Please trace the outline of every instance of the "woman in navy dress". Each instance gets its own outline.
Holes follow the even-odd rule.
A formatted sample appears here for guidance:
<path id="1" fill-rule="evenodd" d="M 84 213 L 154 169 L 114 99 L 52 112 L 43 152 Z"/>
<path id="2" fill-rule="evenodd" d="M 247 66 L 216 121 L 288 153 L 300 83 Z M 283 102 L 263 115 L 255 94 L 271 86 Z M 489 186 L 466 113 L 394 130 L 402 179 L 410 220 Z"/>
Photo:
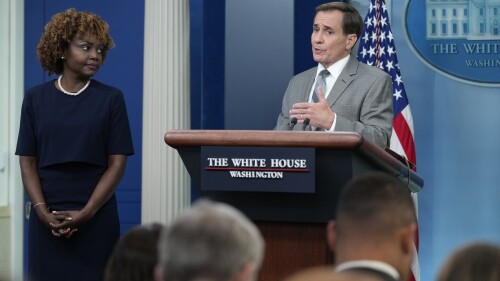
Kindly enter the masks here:
<path id="1" fill-rule="evenodd" d="M 28 258 L 28 279 L 32 281 L 55 280 L 102 280 L 104 268 L 114 246 L 119 237 L 119 222 L 114 191 L 125 171 L 127 156 L 134 153 L 124 97 L 121 91 L 92 79 L 105 59 L 107 51 L 114 46 L 108 31 L 108 24 L 95 14 L 69 9 L 54 16 L 46 25 L 38 46 L 38 57 L 44 70 L 59 75 L 58 79 L 33 87 L 26 92 L 22 108 L 20 128 L 16 153 L 19 157 L 24 188 L 32 204 L 32 211 L 29 219 Z"/>

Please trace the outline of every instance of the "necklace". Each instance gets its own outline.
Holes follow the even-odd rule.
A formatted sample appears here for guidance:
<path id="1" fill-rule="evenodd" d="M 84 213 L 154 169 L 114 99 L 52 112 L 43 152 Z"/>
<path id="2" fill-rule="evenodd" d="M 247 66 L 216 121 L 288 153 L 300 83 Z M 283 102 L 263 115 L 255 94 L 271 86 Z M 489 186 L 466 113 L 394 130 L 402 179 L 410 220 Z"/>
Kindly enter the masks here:
<path id="1" fill-rule="evenodd" d="M 59 89 L 65 94 L 73 96 L 79 95 L 81 93 L 86 90 L 89 85 L 91 81 L 90 78 L 87 82 L 79 91 L 72 93 L 74 92 L 69 92 L 64 89 L 61 84 L 62 75 L 59 77 L 57 81 Z"/>

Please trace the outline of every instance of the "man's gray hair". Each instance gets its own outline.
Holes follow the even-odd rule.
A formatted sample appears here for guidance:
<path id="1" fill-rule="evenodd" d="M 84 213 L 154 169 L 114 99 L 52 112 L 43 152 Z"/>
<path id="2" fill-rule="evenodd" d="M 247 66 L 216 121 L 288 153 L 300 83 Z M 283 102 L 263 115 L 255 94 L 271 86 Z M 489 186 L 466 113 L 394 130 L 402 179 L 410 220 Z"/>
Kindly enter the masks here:
<path id="1" fill-rule="evenodd" d="M 231 206 L 223 203 L 218 203 L 207 200 L 199 200 L 188 211 L 175 220 L 162 235 L 159 244 L 159 261 L 164 273 L 163 277 L 165 281 L 189 281 L 197 279 L 210 280 L 229 280 L 248 264 L 253 264 L 257 273 L 262 261 L 264 252 L 264 241 L 257 227 L 244 215 L 239 211 Z"/>

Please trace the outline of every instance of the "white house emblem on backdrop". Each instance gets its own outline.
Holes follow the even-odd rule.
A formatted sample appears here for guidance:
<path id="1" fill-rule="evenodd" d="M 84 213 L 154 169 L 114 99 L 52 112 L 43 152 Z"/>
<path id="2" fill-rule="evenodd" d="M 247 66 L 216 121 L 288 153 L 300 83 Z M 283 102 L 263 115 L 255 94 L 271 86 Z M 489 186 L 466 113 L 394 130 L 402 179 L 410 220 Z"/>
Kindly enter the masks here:
<path id="1" fill-rule="evenodd" d="M 500 86 L 500 0 L 407 0 L 404 10 L 404 17 L 403 21 L 407 38 L 411 47 L 426 64 L 438 72 L 454 79 L 470 84 L 488 86 Z"/>

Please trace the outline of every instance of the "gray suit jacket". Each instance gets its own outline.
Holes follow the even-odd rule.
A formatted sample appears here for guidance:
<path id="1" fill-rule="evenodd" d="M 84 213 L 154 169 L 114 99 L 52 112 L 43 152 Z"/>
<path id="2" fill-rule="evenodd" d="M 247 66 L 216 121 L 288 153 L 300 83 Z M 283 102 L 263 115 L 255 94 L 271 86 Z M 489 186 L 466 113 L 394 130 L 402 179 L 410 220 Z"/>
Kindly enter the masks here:
<path id="1" fill-rule="evenodd" d="M 356 58 L 351 56 L 346 66 L 339 76 L 327 98 L 331 108 L 336 114 L 336 124 L 335 131 L 343 131 L 356 132 L 383 148 L 389 145 L 392 128 L 393 115 L 392 94 L 392 84 L 390 76 L 380 69 L 358 62 Z M 275 130 L 289 130 L 289 111 L 295 103 L 308 101 L 309 95 L 312 88 L 317 70 L 316 67 L 298 74 L 292 78 L 285 93 L 282 104 L 282 110 L 278 118 Z M 302 125 L 296 125 L 292 130 L 302 130 Z M 311 130 L 311 126 L 307 126 L 305 130 Z"/>

